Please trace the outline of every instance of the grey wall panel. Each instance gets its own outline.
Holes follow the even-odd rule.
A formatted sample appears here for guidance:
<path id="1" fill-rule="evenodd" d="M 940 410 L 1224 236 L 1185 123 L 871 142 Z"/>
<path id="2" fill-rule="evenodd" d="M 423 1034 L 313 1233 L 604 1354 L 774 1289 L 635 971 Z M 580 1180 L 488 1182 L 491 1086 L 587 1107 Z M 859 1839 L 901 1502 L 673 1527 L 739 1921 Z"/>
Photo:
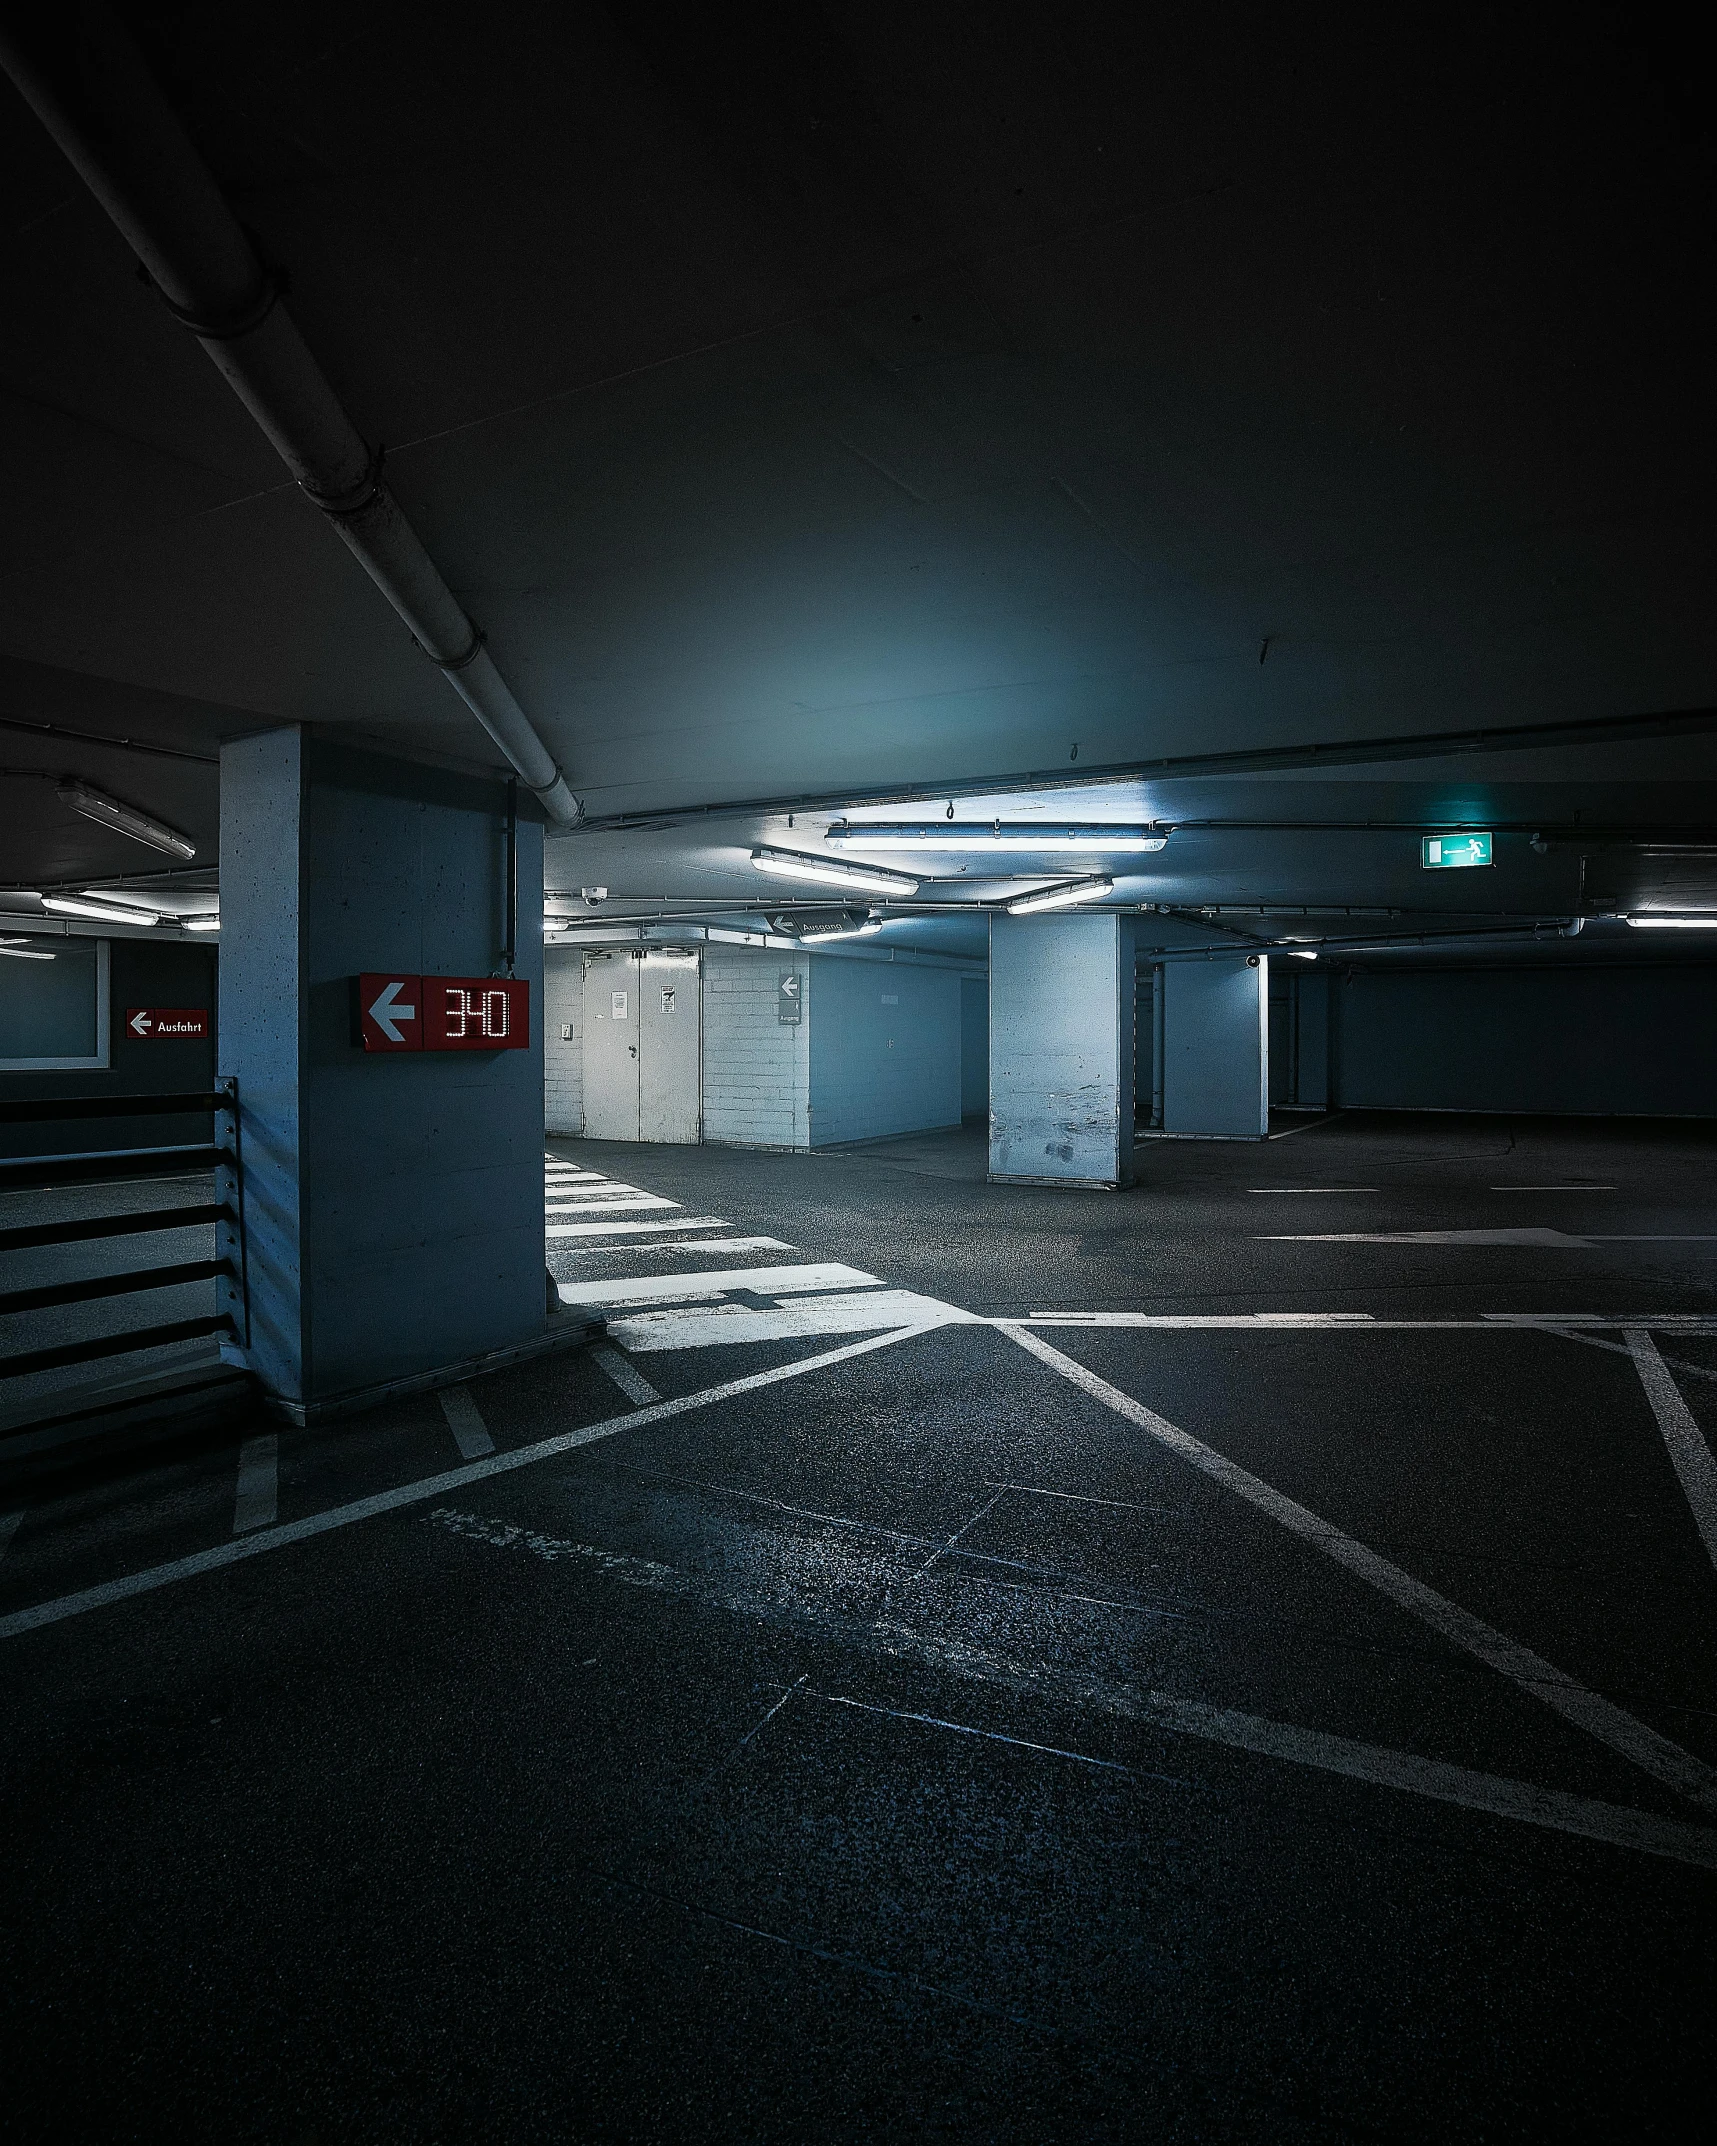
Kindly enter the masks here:
<path id="1" fill-rule="evenodd" d="M 1574 968 L 1506 968 L 1397 972 L 1359 971 L 1335 981 L 1340 1103 L 1343 1107 L 1717 1117 L 1717 970 L 1706 968 Z"/>
<path id="2" fill-rule="evenodd" d="M 811 1144 L 818 1146 L 957 1125 L 961 1117 L 961 979 L 957 972 L 906 962 L 826 955 L 812 958 L 809 1006 Z"/>
<path id="3" fill-rule="evenodd" d="M 987 1119 L 989 1097 L 989 991 L 986 977 L 966 977 L 961 979 L 961 1090 L 960 1107 L 962 1119 Z"/>
<path id="4" fill-rule="evenodd" d="M 1161 967 L 1165 998 L 1163 1030 L 1164 1129 L 1167 1133 L 1218 1138 L 1260 1138 L 1268 1129 L 1268 1015 L 1269 963 L 1265 957 L 1169 962 Z"/>

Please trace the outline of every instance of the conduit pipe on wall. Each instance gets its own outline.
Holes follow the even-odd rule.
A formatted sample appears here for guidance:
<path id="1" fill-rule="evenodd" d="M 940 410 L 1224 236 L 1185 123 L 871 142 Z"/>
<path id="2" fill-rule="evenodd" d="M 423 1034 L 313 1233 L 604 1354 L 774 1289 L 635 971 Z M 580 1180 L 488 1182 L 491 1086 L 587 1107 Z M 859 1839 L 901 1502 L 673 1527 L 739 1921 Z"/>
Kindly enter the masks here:
<path id="1" fill-rule="evenodd" d="M 310 499 L 324 515 L 556 824 L 576 825 L 583 809 L 382 476 L 381 457 L 366 445 L 286 310 L 279 290 L 157 85 L 130 36 L 100 0 L 59 0 L 57 5 L 8 9 L 0 31 L 0 62 L 126 239 L 176 318 L 195 335 Z"/>

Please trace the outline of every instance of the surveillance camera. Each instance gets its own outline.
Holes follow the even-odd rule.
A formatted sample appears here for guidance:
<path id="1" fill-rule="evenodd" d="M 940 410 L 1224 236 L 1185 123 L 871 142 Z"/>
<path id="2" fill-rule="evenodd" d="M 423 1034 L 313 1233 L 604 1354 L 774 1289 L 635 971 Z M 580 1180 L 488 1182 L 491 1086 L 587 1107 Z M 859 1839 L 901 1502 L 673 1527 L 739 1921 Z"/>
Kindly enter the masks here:
<path id="1" fill-rule="evenodd" d="M 585 886 L 580 889 L 581 896 L 587 905 L 593 907 L 607 899 L 609 890 L 603 886 Z"/>

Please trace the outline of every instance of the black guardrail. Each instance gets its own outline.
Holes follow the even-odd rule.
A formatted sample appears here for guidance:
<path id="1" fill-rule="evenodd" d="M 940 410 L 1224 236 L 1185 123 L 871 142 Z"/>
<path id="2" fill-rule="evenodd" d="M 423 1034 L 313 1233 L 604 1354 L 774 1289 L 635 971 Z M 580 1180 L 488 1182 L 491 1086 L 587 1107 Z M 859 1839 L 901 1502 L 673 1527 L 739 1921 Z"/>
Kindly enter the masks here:
<path id="1" fill-rule="evenodd" d="M 163 1177 L 220 1164 L 230 1172 L 233 1201 L 20 1226 L 0 1233 L 0 1253 L 225 1221 L 237 1228 L 238 1266 L 226 1257 L 135 1270 L 0 1293 L 0 1317 L 223 1277 L 237 1279 L 248 1327 L 243 1187 L 236 1080 L 216 1090 L 157 1096 L 108 1096 L 0 1103 L 0 1123 L 176 1114 L 225 1115 L 230 1146 L 216 1140 L 118 1151 L 72 1153 L 0 1160 L 0 1192 L 101 1180 Z M 237 1328 L 231 1313 L 137 1328 L 0 1357 L 0 1379 L 14 1378 Z"/>

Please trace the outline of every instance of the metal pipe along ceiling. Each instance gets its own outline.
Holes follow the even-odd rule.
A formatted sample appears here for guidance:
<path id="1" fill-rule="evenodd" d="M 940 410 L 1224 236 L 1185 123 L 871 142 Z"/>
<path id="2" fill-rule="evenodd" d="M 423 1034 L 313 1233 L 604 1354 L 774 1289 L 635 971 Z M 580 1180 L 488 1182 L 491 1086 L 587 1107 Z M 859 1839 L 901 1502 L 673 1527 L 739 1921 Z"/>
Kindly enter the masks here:
<path id="1" fill-rule="evenodd" d="M 556 824 L 574 826 L 584 815 L 559 768 L 486 650 L 482 634 L 453 594 L 382 477 L 380 457 L 366 445 L 293 322 L 270 276 L 125 31 L 99 0 L 12 11 L 0 34 L 0 62 L 135 252 L 174 315 L 195 335 L 313 503 L 318 507 Z"/>

